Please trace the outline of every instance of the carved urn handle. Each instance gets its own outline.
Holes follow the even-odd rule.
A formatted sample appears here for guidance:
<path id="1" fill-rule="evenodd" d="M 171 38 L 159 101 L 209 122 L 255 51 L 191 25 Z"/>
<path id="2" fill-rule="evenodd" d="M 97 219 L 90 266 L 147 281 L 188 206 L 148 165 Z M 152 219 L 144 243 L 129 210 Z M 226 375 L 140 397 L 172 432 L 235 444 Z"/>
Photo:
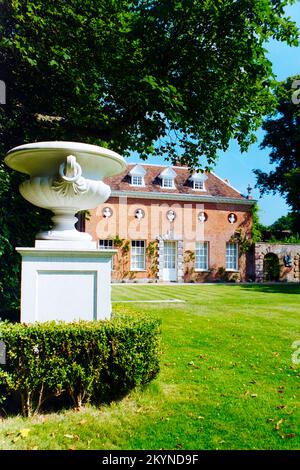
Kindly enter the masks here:
<path id="1" fill-rule="evenodd" d="M 59 175 L 60 179 L 53 181 L 52 188 L 59 193 L 66 197 L 70 197 L 87 192 L 88 188 L 88 183 L 86 179 L 82 177 L 82 170 L 81 166 L 77 162 L 75 156 L 69 154 L 64 162 L 60 164 L 59 169 Z"/>
<path id="2" fill-rule="evenodd" d="M 77 163 L 76 158 L 75 156 L 71 155 L 69 155 L 66 159 L 66 161 L 61 164 L 59 168 L 59 174 L 60 176 L 64 181 L 72 183 L 77 181 L 81 176 L 82 175 L 82 171 L 81 166 Z"/>

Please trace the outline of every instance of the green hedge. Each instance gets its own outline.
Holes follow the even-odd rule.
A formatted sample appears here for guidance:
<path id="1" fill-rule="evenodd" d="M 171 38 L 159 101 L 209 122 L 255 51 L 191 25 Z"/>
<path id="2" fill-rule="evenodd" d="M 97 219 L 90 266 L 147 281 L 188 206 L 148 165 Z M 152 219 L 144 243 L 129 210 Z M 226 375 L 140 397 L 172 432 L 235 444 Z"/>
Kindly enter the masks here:
<path id="1" fill-rule="evenodd" d="M 31 325 L 17 324 L 6 322 L 0 323 L 0 340 L 6 344 L 6 364 L 0 365 L 0 389 L 2 393 L 2 402 L 10 395 L 17 395 L 23 414 L 28 416 L 40 410 L 42 405 L 55 397 L 66 395 L 72 398 L 75 406 L 79 407 L 87 401 L 98 402 L 124 395 L 135 386 L 146 384 L 158 375 L 159 367 L 159 340 L 160 324 L 159 320 L 142 317 L 118 315 L 109 321 L 66 323 L 62 322 L 36 323 Z"/>

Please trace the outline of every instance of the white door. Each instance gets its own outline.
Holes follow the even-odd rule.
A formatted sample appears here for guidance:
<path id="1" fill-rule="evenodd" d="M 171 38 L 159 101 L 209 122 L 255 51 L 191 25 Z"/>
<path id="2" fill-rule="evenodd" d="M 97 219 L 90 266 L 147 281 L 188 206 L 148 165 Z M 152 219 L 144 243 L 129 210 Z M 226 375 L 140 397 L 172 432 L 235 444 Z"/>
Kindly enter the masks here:
<path id="1" fill-rule="evenodd" d="M 166 281 L 177 281 L 177 243 L 173 241 L 165 241 L 164 244 L 164 261 L 163 280 Z"/>

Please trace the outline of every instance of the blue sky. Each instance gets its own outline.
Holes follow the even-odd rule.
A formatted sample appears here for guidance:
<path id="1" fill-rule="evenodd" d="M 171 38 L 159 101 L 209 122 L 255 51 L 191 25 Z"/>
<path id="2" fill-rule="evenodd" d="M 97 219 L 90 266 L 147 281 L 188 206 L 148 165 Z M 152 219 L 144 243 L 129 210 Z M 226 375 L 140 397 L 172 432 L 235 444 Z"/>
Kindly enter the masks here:
<path id="1" fill-rule="evenodd" d="M 259 150 L 259 144 L 263 138 L 263 133 L 261 130 L 257 132 L 258 143 L 252 145 L 247 153 L 242 154 L 237 143 L 232 141 L 227 151 L 219 154 L 219 158 L 214 170 L 220 177 L 229 179 L 231 185 L 238 189 L 242 193 L 246 194 L 246 188 L 249 184 L 254 188 L 256 180 L 253 169 L 258 168 L 265 171 L 269 171 L 272 167 L 269 163 L 268 150 Z M 300 47 L 290 47 L 284 43 L 280 43 L 276 41 L 271 41 L 265 46 L 269 53 L 269 58 L 273 64 L 273 70 L 276 75 L 278 80 L 283 80 L 289 76 L 300 74 Z M 258 203 L 260 208 L 260 219 L 262 223 L 269 225 L 281 216 L 286 214 L 289 210 L 283 198 L 278 195 L 271 194 L 259 199 L 259 189 L 254 189 L 252 193 L 254 198 L 258 199 Z M 293 5 L 286 9 L 287 14 L 300 26 L 300 3 L 299 0 Z M 154 157 L 150 157 L 148 163 L 161 163 L 162 160 Z M 137 162 L 137 158 L 133 156 L 128 160 Z"/>

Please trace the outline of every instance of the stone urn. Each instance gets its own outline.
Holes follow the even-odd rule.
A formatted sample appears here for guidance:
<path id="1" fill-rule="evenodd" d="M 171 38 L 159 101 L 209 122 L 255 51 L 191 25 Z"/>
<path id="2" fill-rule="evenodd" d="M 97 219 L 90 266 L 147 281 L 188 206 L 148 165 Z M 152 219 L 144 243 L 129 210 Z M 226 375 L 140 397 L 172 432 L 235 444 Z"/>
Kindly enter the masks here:
<path id="1" fill-rule="evenodd" d="M 58 141 L 32 143 L 19 146 L 10 150 L 5 158 L 5 162 L 10 168 L 29 175 L 30 179 L 25 180 L 20 186 L 20 192 L 27 201 L 39 207 L 51 210 L 55 214 L 52 218 L 54 225 L 50 231 L 38 233 L 36 238 L 43 240 L 78 241 L 85 242 L 91 240 L 91 235 L 77 231 L 74 226 L 77 220 L 75 214 L 81 210 L 93 209 L 108 199 L 111 191 L 109 186 L 102 181 L 105 177 L 118 174 L 125 170 L 126 166 L 125 160 L 118 154 L 105 148 L 83 143 Z"/>

